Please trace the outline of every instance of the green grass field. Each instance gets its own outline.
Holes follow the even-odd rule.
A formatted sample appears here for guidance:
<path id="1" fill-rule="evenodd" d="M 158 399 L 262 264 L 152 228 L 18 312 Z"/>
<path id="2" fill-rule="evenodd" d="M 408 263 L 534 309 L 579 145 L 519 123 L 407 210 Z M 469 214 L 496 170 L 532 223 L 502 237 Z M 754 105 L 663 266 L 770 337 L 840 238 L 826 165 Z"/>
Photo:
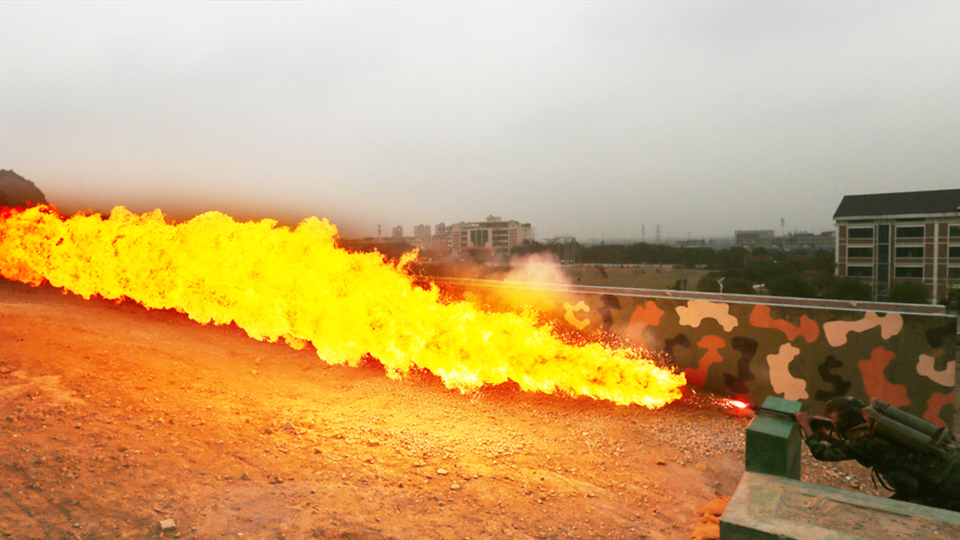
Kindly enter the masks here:
<path id="1" fill-rule="evenodd" d="M 564 267 L 565 272 L 571 277 L 573 283 L 578 285 L 632 288 L 657 289 L 665 289 L 673 287 L 678 279 L 687 279 L 687 290 L 695 290 L 698 280 L 709 271 L 694 269 L 679 269 L 666 265 L 659 266 L 653 265 L 644 265 L 640 267 L 616 267 L 602 264 L 603 272 L 599 271 L 596 265 L 584 265 L 582 266 L 570 266 Z"/>

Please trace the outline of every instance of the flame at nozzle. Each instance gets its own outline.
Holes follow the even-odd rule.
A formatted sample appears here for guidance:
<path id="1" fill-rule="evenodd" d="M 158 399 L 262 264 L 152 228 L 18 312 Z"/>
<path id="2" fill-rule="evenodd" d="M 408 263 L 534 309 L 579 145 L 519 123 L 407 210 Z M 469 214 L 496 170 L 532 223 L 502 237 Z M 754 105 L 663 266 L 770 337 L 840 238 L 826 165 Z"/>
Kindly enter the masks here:
<path id="1" fill-rule="evenodd" d="M 0 214 L 0 276 L 38 285 L 45 281 L 86 298 L 97 295 L 110 299 L 130 298 L 151 309 L 177 309 L 200 323 L 236 324 L 254 338 L 269 341 L 282 339 L 298 349 L 310 342 L 324 361 L 356 365 L 367 353 L 380 360 L 391 377 L 399 377 L 414 369 L 425 369 L 439 376 L 447 387 L 467 391 L 512 380 L 524 390 L 589 396 L 619 403 L 658 407 L 678 398 L 685 377 L 660 368 L 631 350 L 610 350 L 596 343 L 577 347 L 561 341 L 531 313 L 488 313 L 467 302 L 443 303 L 435 287 L 418 288 L 402 270 L 412 255 L 390 265 L 377 253 L 351 253 L 336 247 L 336 228 L 326 220 L 310 218 L 291 231 L 271 220 L 240 223 L 223 214 L 211 211 L 182 224 L 168 224 L 159 210 L 138 216 L 119 206 L 104 220 L 99 214 L 64 218 L 52 207 L 42 206 Z"/>
<path id="2" fill-rule="evenodd" d="M 750 407 L 750 404 L 744 401 L 734 399 L 730 399 L 725 402 L 729 405 L 737 409 L 745 409 Z"/>

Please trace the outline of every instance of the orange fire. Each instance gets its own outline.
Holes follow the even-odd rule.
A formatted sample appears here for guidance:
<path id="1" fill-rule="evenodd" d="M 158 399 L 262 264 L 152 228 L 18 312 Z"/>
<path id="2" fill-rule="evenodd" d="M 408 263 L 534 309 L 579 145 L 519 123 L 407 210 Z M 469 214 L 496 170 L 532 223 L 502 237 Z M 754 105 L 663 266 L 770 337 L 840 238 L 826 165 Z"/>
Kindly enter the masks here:
<path id="1" fill-rule="evenodd" d="M 64 218 L 50 205 L 24 209 L 5 210 L 0 216 L 0 276 L 38 286 L 45 281 L 86 298 L 131 299 L 151 309 L 175 309 L 202 323 L 236 324 L 252 337 L 273 342 L 281 338 L 298 350 L 310 342 L 323 360 L 333 364 L 357 365 L 367 353 L 383 363 L 389 376 L 397 378 L 419 367 L 438 375 L 447 387 L 468 391 L 513 380 L 525 391 L 558 392 L 656 408 L 679 398 L 684 377 L 659 368 L 631 350 L 611 350 L 596 343 L 577 347 L 560 341 L 549 328 L 536 322 L 536 313 L 489 313 L 468 302 L 443 303 L 436 288 L 417 288 L 402 270 L 415 255 L 410 253 L 395 265 L 386 263 L 380 254 L 350 253 L 335 246 L 337 229 L 327 221 L 311 217 L 292 230 L 272 220 L 240 223 L 223 214 L 210 211 L 182 224 L 168 224 L 159 209 L 139 216 L 117 206 L 106 220 L 98 214 Z"/>

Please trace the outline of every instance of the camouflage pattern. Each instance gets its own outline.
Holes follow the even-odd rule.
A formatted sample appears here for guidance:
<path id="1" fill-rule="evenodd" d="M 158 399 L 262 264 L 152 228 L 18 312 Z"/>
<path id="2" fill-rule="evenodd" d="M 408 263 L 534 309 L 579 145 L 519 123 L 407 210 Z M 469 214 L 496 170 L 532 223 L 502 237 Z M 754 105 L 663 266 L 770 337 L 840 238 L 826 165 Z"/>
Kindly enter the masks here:
<path id="1" fill-rule="evenodd" d="M 566 330 L 583 333 L 612 332 L 648 349 L 669 353 L 687 376 L 688 384 L 725 396 L 740 397 L 758 404 L 769 395 L 802 402 L 805 410 L 821 415 L 826 402 L 839 395 L 852 395 L 867 401 L 873 396 L 940 426 L 953 425 L 956 342 L 956 317 L 945 314 L 940 306 L 905 305 L 654 290 L 519 284 L 478 280 L 441 280 L 439 286 L 451 299 L 470 299 L 497 309 L 514 309 L 525 303 L 540 310 Z"/>

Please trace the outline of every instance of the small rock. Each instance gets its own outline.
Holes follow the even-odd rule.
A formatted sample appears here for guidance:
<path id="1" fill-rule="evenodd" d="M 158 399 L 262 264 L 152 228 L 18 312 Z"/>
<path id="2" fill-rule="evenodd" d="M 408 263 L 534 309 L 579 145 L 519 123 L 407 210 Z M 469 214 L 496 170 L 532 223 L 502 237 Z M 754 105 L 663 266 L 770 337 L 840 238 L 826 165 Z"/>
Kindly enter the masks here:
<path id="1" fill-rule="evenodd" d="M 168 532 L 176 529 L 176 523 L 174 519 L 169 518 L 160 521 L 159 526 L 162 532 Z"/>
<path id="2" fill-rule="evenodd" d="M 438 468 L 436 472 L 438 475 L 443 476 L 447 475 L 448 473 L 448 471 L 447 470 L 442 468 Z"/>
<path id="3" fill-rule="evenodd" d="M 653 462 L 657 465 L 665 465 L 666 463 L 665 461 L 659 458 L 655 458 Z"/>
<path id="4" fill-rule="evenodd" d="M 369 439 L 366 443 L 367 446 L 372 447 L 378 447 L 382 444 L 378 441 L 373 439 Z"/>
<path id="5" fill-rule="evenodd" d="M 240 479 L 246 481 L 250 480 L 250 478 L 247 472 L 245 470 L 241 475 Z"/>
<path id="6" fill-rule="evenodd" d="M 264 431 L 265 434 L 269 435 L 273 433 L 273 431 L 272 429 L 268 427 L 269 428 L 265 428 Z"/>
<path id="7" fill-rule="evenodd" d="M 288 422 L 284 425 L 283 429 L 287 431 L 291 431 L 295 429 L 292 423 Z"/>
<path id="8" fill-rule="evenodd" d="M 422 467 L 426 465 L 426 463 L 422 461 L 417 461 L 413 463 L 413 467 L 420 468 L 418 467 Z"/>
<path id="9" fill-rule="evenodd" d="M 451 491 L 458 491 L 462 488 L 461 487 L 459 484 L 455 483 L 453 483 L 450 488 Z"/>

